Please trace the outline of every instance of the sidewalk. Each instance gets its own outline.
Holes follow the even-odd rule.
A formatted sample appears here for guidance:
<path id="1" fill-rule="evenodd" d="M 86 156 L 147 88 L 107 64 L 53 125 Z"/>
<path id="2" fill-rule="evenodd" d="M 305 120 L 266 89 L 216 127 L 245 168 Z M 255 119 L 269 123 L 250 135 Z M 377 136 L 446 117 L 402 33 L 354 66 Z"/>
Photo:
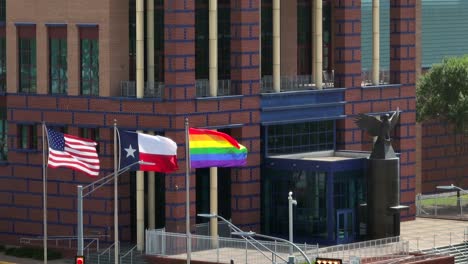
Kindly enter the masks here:
<path id="1" fill-rule="evenodd" d="M 468 238 L 468 221 L 458 220 L 452 220 L 428 218 L 416 218 L 416 220 L 411 221 L 401 222 L 400 235 L 401 239 L 410 242 L 410 249 L 414 250 L 419 249 L 425 249 L 453 244 L 461 243 Z"/>
<path id="2" fill-rule="evenodd" d="M 427 249 L 436 246 L 442 246 L 460 243 L 464 240 L 468 239 L 468 221 L 436 219 L 426 218 L 416 218 L 416 220 L 411 221 L 401 222 L 401 230 L 400 235 L 402 240 L 409 241 L 410 250 Z M 44 262 L 42 261 L 24 258 L 19 258 L 5 255 L 3 252 L 0 252 L 0 264 L 40 264 Z M 70 257 L 69 259 L 52 260 L 47 262 L 51 264 L 69 264 L 74 262 Z M 251 256 L 254 257 L 255 253 Z"/>

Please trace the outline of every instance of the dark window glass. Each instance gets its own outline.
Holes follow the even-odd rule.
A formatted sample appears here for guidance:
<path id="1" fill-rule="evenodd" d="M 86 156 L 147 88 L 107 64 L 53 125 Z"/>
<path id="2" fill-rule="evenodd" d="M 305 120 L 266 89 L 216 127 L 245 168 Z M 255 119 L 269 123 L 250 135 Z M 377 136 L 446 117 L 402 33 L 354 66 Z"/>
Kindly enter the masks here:
<path id="1" fill-rule="evenodd" d="M 310 75 L 312 72 L 312 33 L 312 13 L 311 0 L 297 0 L 297 41 L 298 45 L 297 50 L 298 75 Z"/>
<path id="2" fill-rule="evenodd" d="M 129 80 L 135 80 L 136 62 L 136 11 L 135 0 L 129 0 L 129 14 L 128 12 L 129 18 L 129 71 Z"/>
<path id="3" fill-rule="evenodd" d="M 6 90 L 6 40 L 5 35 L 0 35 L 0 92 L 5 92 Z M 4 27 L 3 30 L 4 32 Z"/>
<path id="4" fill-rule="evenodd" d="M 272 35 L 273 35 L 272 10 L 272 0 L 262 0 L 261 3 L 261 66 L 262 76 L 268 75 L 272 75 L 273 57 Z"/>
<path id="5" fill-rule="evenodd" d="M 328 237 L 327 222 L 327 173 L 321 172 L 298 170 L 291 171 L 266 168 L 262 174 L 267 177 L 262 177 L 262 232 L 266 234 L 281 237 L 288 237 L 288 200 L 285 198 L 290 190 L 294 193 L 294 199 L 297 200 L 297 205 L 294 210 L 294 239 L 300 241 L 312 241 L 315 239 L 325 239 Z"/>
<path id="6" fill-rule="evenodd" d="M 323 34 L 322 38 L 323 44 L 323 70 L 326 70 L 330 72 L 333 70 L 333 56 L 332 47 L 333 49 L 332 40 L 333 42 L 332 35 L 332 5 L 330 0 L 324 0 L 323 3 Z"/>
<path id="7" fill-rule="evenodd" d="M 196 75 L 196 79 L 209 79 L 209 30 L 208 7 L 208 0 L 196 0 L 195 27 L 195 36 L 196 40 L 195 47 L 196 55 L 195 53 L 196 61 L 196 69 L 195 67 Z"/>
<path id="8" fill-rule="evenodd" d="M 37 149 L 37 135 L 36 126 L 34 125 L 19 125 L 18 130 L 18 148 L 23 149 Z"/>
<path id="9" fill-rule="evenodd" d="M 0 22 L 5 22 L 6 20 L 6 0 L 0 0 Z"/>
<path id="10" fill-rule="evenodd" d="M 218 78 L 221 80 L 228 80 L 232 77 L 230 75 L 231 65 L 231 13 L 230 0 L 219 0 L 218 3 Z"/>
<path id="11" fill-rule="evenodd" d="M 36 47 L 35 26 L 27 26 L 23 27 L 18 27 L 18 50 L 19 64 L 18 62 L 19 70 L 19 91 L 25 93 L 35 93 L 37 88 L 36 81 Z"/>
<path id="12" fill-rule="evenodd" d="M 6 114 L 6 108 L 2 107 L 4 108 L 0 108 L 0 160 L 7 160 L 8 146 L 7 136 L 8 128 L 8 124 Z"/>
<path id="13" fill-rule="evenodd" d="M 231 218 L 231 168 L 218 168 L 218 173 L 217 177 L 218 181 L 218 215 L 219 215 L 227 219 Z M 196 169 L 196 206 L 197 214 L 205 214 L 210 212 L 210 175 L 209 168 Z M 204 223 L 209 221 L 209 219 L 202 217 L 197 216 L 196 223 Z"/>
<path id="14" fill-rule="evenodd" d="M 50 92 L 53 94 L 66 94 L 68 86 L 67 63 L 67 47 L 66 30 L 64 27 L 65 35 L 53 34 L 55 29 L 50 29 L 49 34 L 49 78 Z"/>
<path id="15" fill-rule="evenodd" d="M 164 0 L 156 0 L 154 4 L 155 5 L 154 16 L 154 47 L 155 79 L 156 82 L 164 82 Z"/>
<path id="16" fill-rule="evenodd" d="M 330 120 L 331 121 L 323 121 L 295 124 L 277 125 L 269 126 L 267 127 L 268 133 L 268 138 L 267 155 L 287 154 L 305 152 L 332 150 L 334 149 L 335 136 L 334 129 L 334 121 Z"/>
<path id="17" fill-rule="evenodd" d="M 85 138 L 92 140 L 96 142 L 99 142 L 100 138 L 99 128 L 80 128 L 79 133 L 80 137 Z M 97 152 L 99 152 L 99 143 L 96 147 Z"/>
<path id="18" fill-rule="evenodd" d="M 80 43 L 81 69 L 81 95 L 90 95 L 99 96 L 99 50 L 98 31 L 98 27 L 95 28 L 85 28 L 81 29 Z"/>
<path id="19" fill-rule="evenodd" d="M 99 134 L 99 128 L 80 128 L 80 137 L 90 139 L 94 141 L 98 141 L 100 139 Z"/>

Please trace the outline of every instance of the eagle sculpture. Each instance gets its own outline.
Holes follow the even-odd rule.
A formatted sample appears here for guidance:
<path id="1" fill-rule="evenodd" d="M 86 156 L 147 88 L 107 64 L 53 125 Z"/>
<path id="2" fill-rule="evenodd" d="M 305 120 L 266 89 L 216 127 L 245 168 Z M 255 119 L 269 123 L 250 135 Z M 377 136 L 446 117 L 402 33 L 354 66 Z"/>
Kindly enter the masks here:
<path id="1" fill-rule="evenodd" d="M 396 156 L 391 144 L 391 140 L 390 133 L 398 122 L 400 114 L 399 108 L 390 116 L 389 114 L 384 114 L 380 116 L 380 120 L 376 117 L 364 114 L 360 114 L 355 118 L 355 122 L 358 127 L 363 130 L 367 131 L 368 134 L 377 138 L 373 146 L 373 149 L 370 158 L 373 159 L 384 159 L 395 158 Z"/>

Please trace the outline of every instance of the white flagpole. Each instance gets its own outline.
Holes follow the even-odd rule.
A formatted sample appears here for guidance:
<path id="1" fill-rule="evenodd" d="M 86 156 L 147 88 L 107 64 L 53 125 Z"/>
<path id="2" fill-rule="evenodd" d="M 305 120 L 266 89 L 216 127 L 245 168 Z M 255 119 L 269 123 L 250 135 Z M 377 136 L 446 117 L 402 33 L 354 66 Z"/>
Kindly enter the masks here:
<path id="1" fill-rule="evenodd" d="M 46 127 L 44 122 L 42 122 L 42 138 L 43 160 L 43 236 L 44 258 L 44 263 L 47 264 L 47 210 L 47 179 L 46 160 L 46 141 L 45 139 L 47 135 L 47 132 Z"/>
<path id="2" fill-rule="evenodd" d="M 118 208 L 118 166 L 117 145 L 117 122 L 114 118 L 114 239 L 115 243 L 114 250 L 114 254 L 115 264 L 119 264 L 119 249 L 120 251 L 119 242 L 119 235 Z"/>
<path id="3" fill-rule="evenodd" d="M 190 264 L 191 258 L 191 247 L 190 226 L 190 162 L 189 141 L 189 134 L 188 130 L 189 128 L 188 119 L 186 116 L 185 121 L 185 129 L 186 151 L 186 231 L 187 239 L 186 243 L 187 249 L 187 264 Z"/>

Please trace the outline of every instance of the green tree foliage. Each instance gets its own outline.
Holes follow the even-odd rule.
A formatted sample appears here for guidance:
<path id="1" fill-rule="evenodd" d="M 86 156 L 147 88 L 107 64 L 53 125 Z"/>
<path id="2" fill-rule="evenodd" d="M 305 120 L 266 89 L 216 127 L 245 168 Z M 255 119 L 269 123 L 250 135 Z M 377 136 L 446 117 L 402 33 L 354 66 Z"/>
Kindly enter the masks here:
<path id="1" fill-rule="evenodd" d="M 421 122 L 429 120 L 437 119 L 445 121 L 452 125 L 455 133 L 463 133 L 468 132 L 468 55 L 461 57 L 455 57 L 444 59 L 442 63 L 434 65 L 429 71 L 420 78 L 417 84 L 416 98 L 417 106 L 417 121 Z"/>

